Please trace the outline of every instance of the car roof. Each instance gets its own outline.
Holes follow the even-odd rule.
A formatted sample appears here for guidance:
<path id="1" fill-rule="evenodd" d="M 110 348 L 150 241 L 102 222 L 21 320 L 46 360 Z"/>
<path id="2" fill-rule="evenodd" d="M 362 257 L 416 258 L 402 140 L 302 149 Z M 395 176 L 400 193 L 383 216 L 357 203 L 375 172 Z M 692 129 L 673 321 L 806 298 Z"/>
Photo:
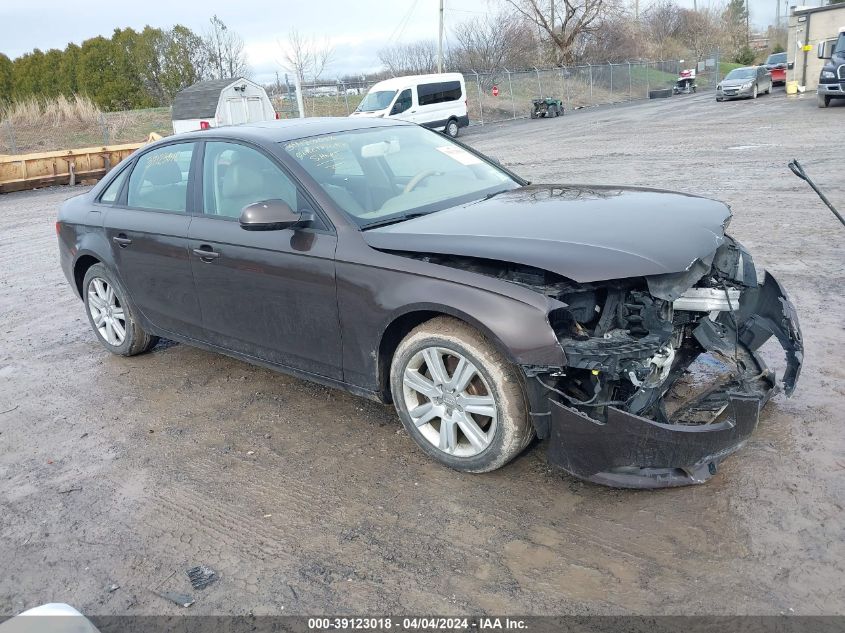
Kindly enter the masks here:
<path id="1" fill-rule="evenodd" d="M 415 125 L 409 122 L 380 118 L 312 117 L 299 119 L 278 120 L 237 125 L 216 127 L 211 129 L 191 132 L 166 137 L 163 141 L 171 141 L 175 139 L 195 140 L 211 136 L 275 143 L 310 137 L 362 129 L 371 129 Z"/>
<path id="2" fill-rule="evenodd" d="M 410 75 L 390 78 L 380 81 L 373 85 L 370 90 L 379 89 L 403 88 L 421 83 L 429 83 L 449 81 L 463 81 L 464 77 L 461 73 L 442 73 L 438 74 Z"/>

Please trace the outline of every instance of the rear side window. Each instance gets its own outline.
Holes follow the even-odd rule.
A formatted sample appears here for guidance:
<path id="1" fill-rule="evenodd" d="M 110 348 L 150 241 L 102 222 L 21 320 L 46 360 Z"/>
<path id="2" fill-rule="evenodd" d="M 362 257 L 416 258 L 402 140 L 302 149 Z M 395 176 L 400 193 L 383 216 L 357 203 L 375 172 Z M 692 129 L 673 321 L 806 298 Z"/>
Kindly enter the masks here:
<path id="1" fill-rule="evenodd" d="M 441 82 L 421 84 L 417 87 L 419 106 L 460 100 L 462 95 L 461 86 L 460 81 L 452 81 L 448 82 Z"/>
<path id="2" fill-rule="evenodd" d="M 187 193 L 188 179 L 194 147 L 194 143 L 182 143 L 161 147 L 146 153 L 139 158 L 130 176 L 127 203 L 129 207 L 184 213 L 187 207 Z"/>
<path id="3" fill-rule="evenodd" d="M 108 186 L 100 198 L 100 202 L 106 204 L 114 204 L 117 200 L 123 185 L 130 170 L 125 168 Z"/>

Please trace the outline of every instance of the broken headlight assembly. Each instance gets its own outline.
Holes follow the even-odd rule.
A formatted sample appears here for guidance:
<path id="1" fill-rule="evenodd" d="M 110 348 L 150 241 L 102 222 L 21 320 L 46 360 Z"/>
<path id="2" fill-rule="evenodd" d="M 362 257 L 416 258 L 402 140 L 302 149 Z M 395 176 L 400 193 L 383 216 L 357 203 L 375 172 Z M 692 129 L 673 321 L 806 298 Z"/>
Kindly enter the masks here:
<path id="1" fill-rule="evenodd" d="M 757 353 L 764 342 L 774 335 L 786 353 L 787 366 L 782 385 L 788 394 L 793 391 L 804 355 L 795 309 L 777 281 L 767 273 L 760 284 L 749 253 L 728 237 L 709 262 L 695 261 L 686 272 L 652 278 L 636 278 L 589 284 L 562 284 L 556 298 L 565 305 L 549 312 L 549 321 L 565 354 L 568 365 L 552 370 L 528 370 L 529 379 L 536 379 L 533 411 L 540 436 L 550 435 L 549 460 L 582 478 L 621 487 L 660 487 L 702 482 L 709 478 L 723 458 L 738 449 L 756 426 L 760 407 L 777 391 L 776 379 Z"/>

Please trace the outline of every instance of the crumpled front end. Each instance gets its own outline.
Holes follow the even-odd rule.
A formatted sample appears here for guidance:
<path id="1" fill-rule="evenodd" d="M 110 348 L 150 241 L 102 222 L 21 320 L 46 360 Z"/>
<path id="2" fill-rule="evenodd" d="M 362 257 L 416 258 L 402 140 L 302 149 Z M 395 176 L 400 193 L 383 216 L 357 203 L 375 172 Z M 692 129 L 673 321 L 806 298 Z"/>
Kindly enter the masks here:
<path id="1" fill-rule="evenodd" d="M 549 437 L 548 460 L 576 476 L 603 484 L 619 487 L 652 488 L 702 483 L 711 477 L 723 459 L 740 448 L 756 428 L 762 406 L 781 387 L 789 396 L 794 390 L 803 359 L 803 346 L 796 311 L 781 285 L 768 272 L 760 283 L 749 252 L 728 237 L 708 261 L 697 260 L 683 273 L 588 284 L 560 285 L 557 298 L 567 306 L 550 312 L 549 319 L 568 361 L 565 367 L 525 367 L 533 417 L 539 437 Z M 757 352 L 774 335 L 786 354 L 786 370 L 780 384 Z"/>

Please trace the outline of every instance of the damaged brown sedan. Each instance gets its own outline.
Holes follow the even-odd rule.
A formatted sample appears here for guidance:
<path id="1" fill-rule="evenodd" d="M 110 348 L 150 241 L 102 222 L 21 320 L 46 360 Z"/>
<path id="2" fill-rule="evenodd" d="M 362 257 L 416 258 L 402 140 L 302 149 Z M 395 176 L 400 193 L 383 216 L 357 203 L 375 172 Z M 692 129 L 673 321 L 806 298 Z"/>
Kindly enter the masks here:
<path id="1" fill-rule="evenodd" d="M 408 433 L 428 455 L 455 469 L 477 473 L 501 467 L 521 452 L 535 435 L 548 443 L 548 460 L 580 478 L 620 487 L 663 487 L 705 482 L 725 457 L 739 449 L 756 427 L 761 407 L 780 388 L 791 395 L 801 368 L 803 349 L 796 313 L 784 290 L 770 274 L 756 271 L 749 252 L 724 232 L 731 217 L 727 205 L 706 198 L 641 188 L 530 184 L 468 147 L 415 125 L 381 120 L 313 119 L 225 128 L 172 137 L 141 150 L 91 191 L 65 203 L 57 222 L 62 268 L 84 305 L 95 336 L 111 352 L 127 356 L 147 351 L 163 336 L 394 404 Z M 757 352 L 773 336 L 786 353 L 786 371 L 780 384 Z"/>

